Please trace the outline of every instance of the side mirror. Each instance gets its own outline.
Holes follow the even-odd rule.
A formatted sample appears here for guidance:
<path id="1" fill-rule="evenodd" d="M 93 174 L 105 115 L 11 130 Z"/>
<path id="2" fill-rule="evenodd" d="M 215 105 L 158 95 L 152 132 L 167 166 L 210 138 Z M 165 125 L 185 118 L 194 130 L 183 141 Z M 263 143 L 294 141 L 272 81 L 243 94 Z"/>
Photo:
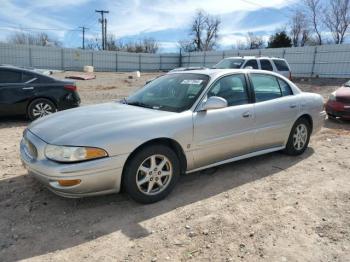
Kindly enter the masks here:
<path id="1" fill-rule="evenodd" d="M 214 109 L 218 109 L 227 107 L 227 100 L 223 98 L 215 96 L 212 96 L 202 103 L 200 107 L 200 111 L 205 111 Z"/>
<path id="2" fill-rule="evenodd" d="M 248 66 L 244 67 L 244 69 L 253 69 L 253 67 L 251 66 Z"/>

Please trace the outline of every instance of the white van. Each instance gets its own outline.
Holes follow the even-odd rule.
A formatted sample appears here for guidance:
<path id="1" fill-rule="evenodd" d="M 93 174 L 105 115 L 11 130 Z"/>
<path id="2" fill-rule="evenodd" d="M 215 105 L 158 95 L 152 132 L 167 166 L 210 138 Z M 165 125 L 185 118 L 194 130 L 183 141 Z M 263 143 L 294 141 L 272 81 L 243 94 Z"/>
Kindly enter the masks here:
<path id="1" fill-rule="evenodd" d="M 271 71 L 281 74 L 287 78 L 291 79 L 291 72 L 290 67 L 287 61 L 282 58 L 266 57 L 244 56 L 246 57 L 232 57 L 226 58 L 220 61 L 220 62 L 213 66 L 213 68 L 222 69 L 244 69 L 242 68 L 251 69 L 257 69 Z"/>

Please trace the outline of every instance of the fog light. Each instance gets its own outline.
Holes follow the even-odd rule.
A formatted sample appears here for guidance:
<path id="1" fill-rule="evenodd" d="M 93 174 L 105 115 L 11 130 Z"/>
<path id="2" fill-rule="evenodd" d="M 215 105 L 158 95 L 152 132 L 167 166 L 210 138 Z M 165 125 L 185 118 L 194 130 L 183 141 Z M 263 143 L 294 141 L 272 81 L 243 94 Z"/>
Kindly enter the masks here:
<path id="1" fill-rule="evenodd" d="M 81 180 L 79 179 L 75 179 L 77 180 L 58 180 L 58 184 L 61 186 L 74 186 L 80 184 Z"/>

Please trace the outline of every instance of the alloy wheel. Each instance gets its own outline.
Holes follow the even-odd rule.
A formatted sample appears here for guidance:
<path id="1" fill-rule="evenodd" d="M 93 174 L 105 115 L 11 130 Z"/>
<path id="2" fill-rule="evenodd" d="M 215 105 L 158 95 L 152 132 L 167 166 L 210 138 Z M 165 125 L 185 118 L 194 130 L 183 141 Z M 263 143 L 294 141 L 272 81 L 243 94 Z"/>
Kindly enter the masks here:
<path id="1" fill-rule="evenodd" d="M 305 124 L 301 123 L 296 128 L 293 135 L 293 145 L 296 150 L 298 150 L 298 151 L 303 149 L 307 142 L 308 136 L 308 130 Z"/>
<path id="2" fill-rule="evenodd" d="M 54 109 L 47 103 L 41 102 L 37 104 L 36 104 L 32 110 L 32 112 L 33 116 L 37 118 L 38 117 L 42 117 L 53 113 Z"/>
<path id="3" fill-rule="evenodd" d="M 170 161 L 166 156 L 162 155 L 152 155 L 144 160 L 139 167 L 137 171 L 136 178 L 136 183 L 138 188 L 143 194 L 150 195 L 155 195 L 165 190 L 168 185 L 169 185 L 173 175 L 173 169 L 172 165 Z"/>

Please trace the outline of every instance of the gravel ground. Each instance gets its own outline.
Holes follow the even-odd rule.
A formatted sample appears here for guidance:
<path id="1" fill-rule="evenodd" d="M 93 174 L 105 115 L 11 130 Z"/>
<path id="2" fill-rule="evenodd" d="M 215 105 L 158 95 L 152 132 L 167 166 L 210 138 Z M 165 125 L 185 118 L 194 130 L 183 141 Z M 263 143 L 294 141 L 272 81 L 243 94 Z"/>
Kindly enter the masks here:
<path id="1" fill-rule="evenodd" d="M 291 157 L 278 152 L 225 165 L 215 169 L 182 177 L 172 194 L 166 200 L 150 205 L 141 205 L 132 201 L 124 194 L 113 195 L 82 199 L 65 199 L 52 194 L 27 175 L 20 163 L 18 145 L 23 131 L 28 123 L 24 118 L 0 119 L 0 261 L 13 261 L 25 259 L 32 261 L 236 261 L 350 261 L 350 162 L 349 158 L 350 138 L 350 122 L 326 120 L 323 130 L 312 137 L 310 147 L 302 156 Z M 133 91 L 158 74 L 144 74 L 141 79 L 129 80 L 127 74 L 97 73 L 97 80 L 77 82 L 83 105 L 121 98 Z M 326 97 L 345 80 L 324 80 L 302 81 L 298 78 L 297 83 L 303 90 L 320 93 Z M 55 77 L 64 77 L 67 73 L 60 73 Z"/>

